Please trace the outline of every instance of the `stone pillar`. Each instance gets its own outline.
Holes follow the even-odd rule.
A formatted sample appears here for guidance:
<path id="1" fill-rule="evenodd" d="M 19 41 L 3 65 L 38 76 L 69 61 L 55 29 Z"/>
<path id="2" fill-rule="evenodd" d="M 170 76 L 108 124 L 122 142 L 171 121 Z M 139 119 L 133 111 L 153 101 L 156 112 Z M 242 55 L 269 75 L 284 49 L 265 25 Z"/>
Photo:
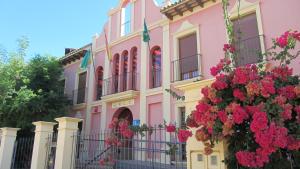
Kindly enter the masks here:
<path id="1" fill-rule="evenodd" d="M 35 134 L 33 151 L 31 165 L 31 169 L 39 169 L 44 168 L 45 162 L 46 164 L 47 150 L 47 143 L 52 133 L 53 135 L 53 128 L 56 123 L 46 122 L 40 121 L 38 122 L 34 122 L 33 125 L 35 125 Z"/>
<path id="2" fill-rule="evenodd" d="M 74 153 L 75 153 L 73 149 L 75 145 L 76 132 L 78 131 L 78 123 L 83 120 L 80 119 L 65 117 L 54 119 L 59 123 L 58 134 L 57 143 L 56 156 L 55 165 L 55 169 L 69 169 L 73 168 L 74 158 Z"/>
<path id="3" fill-rule="evenodd" d="M 15 140 L 16 140 L 17 132 L 20 129 L 18 128 L 1 128 L 0 130 L 2 131 L 2 135 L 0 149 L 0 168 L 3 169 L 10 169 L 11 167 L 12 160 L 14 148 Z"/>

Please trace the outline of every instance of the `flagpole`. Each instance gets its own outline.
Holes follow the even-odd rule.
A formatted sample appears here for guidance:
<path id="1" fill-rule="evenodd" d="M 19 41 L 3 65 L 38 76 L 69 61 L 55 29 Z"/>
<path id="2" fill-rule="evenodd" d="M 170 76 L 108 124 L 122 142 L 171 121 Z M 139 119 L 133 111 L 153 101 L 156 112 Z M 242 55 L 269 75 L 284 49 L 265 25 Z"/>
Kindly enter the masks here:
<path id="1" fill-rule="evenodd" d="M 92 47 L 93 44 L 91 44 L 91 52 L 92 62 L 94 73 L 95 82 L 97 79 L 96 76 L 97 78 L 96 73 L 94 61 L 94 57 Z"/>

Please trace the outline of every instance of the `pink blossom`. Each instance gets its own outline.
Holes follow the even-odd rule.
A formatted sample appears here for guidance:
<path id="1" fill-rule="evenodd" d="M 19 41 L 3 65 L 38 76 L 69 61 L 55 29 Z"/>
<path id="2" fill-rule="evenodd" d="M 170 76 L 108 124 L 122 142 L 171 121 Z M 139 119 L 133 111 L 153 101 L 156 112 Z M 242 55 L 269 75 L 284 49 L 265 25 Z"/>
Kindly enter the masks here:
<path id="1" fill-rule="evenodd" d="M 188 138 L 192 136 L 192 132 L 187 130 L 180 129 L 178 132 L 178 138 L 179 142 L 184 143 L 182 142 L 186 142 Z"/>

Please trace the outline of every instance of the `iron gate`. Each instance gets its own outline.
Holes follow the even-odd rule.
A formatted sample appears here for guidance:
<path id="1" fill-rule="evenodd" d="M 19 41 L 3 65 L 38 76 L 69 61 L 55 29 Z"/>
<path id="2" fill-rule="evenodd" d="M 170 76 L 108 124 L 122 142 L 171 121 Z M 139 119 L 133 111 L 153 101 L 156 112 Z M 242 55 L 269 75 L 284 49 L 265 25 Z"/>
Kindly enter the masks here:
<path id="1" fill-rule="evenodd" d="M 142 134 L 138 132 L 130 139 L 122 137 L 119 133 L 114 133 L 114 135 L 118 136 L 119 143 L 113 144 L 109 143 L 111 137 L 112 131 L 108 130 L 95 134 L 86 135 L 83 133 L 77 133 L 72 137 L 73 141 L 73 152 L 75 155 L 72 159 L 72 169 L 109 169 L 107 168 L 116 169 L 187 169 L 186 158 L 186 144 L 178 142 L 176 133 L 167 133 L 164 128 L 152 128 L 151 130 L 145 131 Z"/>
<path id="2" fill-rule="evenodd" d="M 46 146 L 47 146 L 46 153 L 46 157 L 45 168 L 43 169 L 54 169 L 55 163 L 56 150 L 57 144 L 57 132 L 56 132 L 52 134 L 48 134 L 50 135 L 48 136 Z"/>
<path id="3" fill-rule="evenodd" d="M 34 140 L 34 134 L 33 136 L 21 137 L 16 139 L 14 147 L 14 151 L 12 161 L 11 169 L 30 169 L 31 165 L 31 161 L 33 148 Z"/>

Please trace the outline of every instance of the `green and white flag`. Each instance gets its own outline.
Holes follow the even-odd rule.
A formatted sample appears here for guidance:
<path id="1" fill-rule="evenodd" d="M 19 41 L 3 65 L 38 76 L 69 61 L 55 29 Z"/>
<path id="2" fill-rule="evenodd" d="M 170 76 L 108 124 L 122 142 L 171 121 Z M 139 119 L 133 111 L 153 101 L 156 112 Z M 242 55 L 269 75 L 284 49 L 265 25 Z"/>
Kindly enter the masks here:
<path id="1" fill-rule="evenodd" d="M 150 41 L 150 37 L 147 25 L 145 19 L 144 20 L 144 26 L 143 37 L 143 41 L 148 43 Z"/>
<path id="2" fill-rule="evenodd" d="M 89 49 L 85 54 L 83 58 L 80 66 L 82 69 L 86 69 L 89 63 L 90 57 L 91 57 L 91 53 Z"/>

